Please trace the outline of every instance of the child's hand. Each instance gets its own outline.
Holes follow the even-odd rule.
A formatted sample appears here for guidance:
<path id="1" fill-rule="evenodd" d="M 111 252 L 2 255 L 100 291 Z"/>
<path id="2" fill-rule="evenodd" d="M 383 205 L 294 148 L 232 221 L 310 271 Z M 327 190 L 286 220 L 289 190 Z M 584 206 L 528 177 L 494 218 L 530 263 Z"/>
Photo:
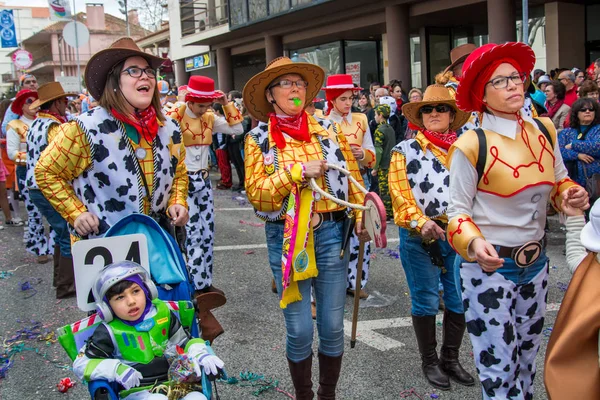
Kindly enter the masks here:
<path id="1" fill-rule="evenodd" d="M 207 375 L 213 375 L 217 376 L 219 374 L 219 370 L 223 368 L 224 362 L 218 357 L 209 353 L 205 344 L 197 343 L 191 345 L 188 349 L 188 354 L 193 362 L 193 366 L 197 376 L 201 378 L 201 367 Z"/>
<path id="2" fill-rule="evenodd" d="M 143 377 L 141 373 L 135 369 L 124 364 L 120 364 L 117 368 L 117 374 L 115 380 L 118 383 L 126 390 L 139 386 L 140 382 Z"/>
<path id="3" fill-rule="evenodd" d="M 584 215 L 583 209 L 579 208 L 572 207 L 569 200 L 570 200 L 573 193 L 576 189 L 575 187 L 572 187 L 563 192 L 561 199 L 561 208 L 562 212 L 568 216 L 579 216 Z"/>

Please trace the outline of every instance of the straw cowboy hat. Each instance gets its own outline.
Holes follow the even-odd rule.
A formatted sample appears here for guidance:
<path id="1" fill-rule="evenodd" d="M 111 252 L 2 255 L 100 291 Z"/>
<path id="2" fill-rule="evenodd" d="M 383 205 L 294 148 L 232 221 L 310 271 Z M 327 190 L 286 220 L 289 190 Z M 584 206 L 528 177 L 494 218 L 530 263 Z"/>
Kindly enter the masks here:
<path id="1" fill-rule="evenodd" d="M 466 111 L 481 111 L 481 97 L 484 93 L 474 93 L 473 89 L 475 82 L 480 79 L 480 75 L 488 65 L 497 60 L 502 59 L 512 59 L 519 67 L 519 71 L 529 75 L 535 64 L 535 54 L 529 45 L 518 42 L 508 42 L 500 45 L 491 43 L 482 46 L 473 51 L 467 58 L 463 64 L 462 75 L 456 94 L 456 103 L 459 108 Z"/>
<path id="2" fill-rule="evenodd" d="M 59 82 L 49 82 L 39 87 L 37 92 L 38 98 L 29 106 L 31 111 L 32 110 L 48 102 L 61 98 L 69 96 L 75 97 L 79 95 L 76 93 L 65 93 L 63 88 Z"/>
<path id="3" fill-rule="evenodd" d="M 85 73 L 85 82 L 89 92 L 94 99 L 100 99 L 105 88 L 107 77 L 112 68 L 118 63 L 125 60 L 130 57 L 140 56 L 147 60 L 151 68 L 157 69 L 166 59 L 162 58 L 143 52 L 130 37 L 123 37 L 114 42 L 106 49 L 100 51 L 93 55 L 88 62 Z"/>
<path id="4" fill-rule="evenodd" d="M 469 43 L 454 47 L 450 52 L 451 63 L 444 71 L 444 73 L 449 71 L 453 69 L 457 65 L 465 61 L 466 59 L 477 47 L 476 45 Z"/>
<path id="5" fill-rule="evenodd" d="M 424 129 L 423 121 L 419 111 L 422 107 L 427 105 L 448 104 L 455 112 L 454 120 L 450 124 L 449 129 L 454 131 L 463 126 L 469 119 L 472 114 L 461 111 L 457 106 L 456 103 L 452 98 L 448 90 L 444 85 L 435 84 L 427 87 L 423 95 L 423 100 L 419 102 L 412 102 L 404 104 L 402 108 L 403 115 L 412 123 L 422 129 Z"/>
<path id="6" fill-rule="evenodd" d="M 280 57 L 270 62 L 264 70 L 251 78 L 246 84 L 243 90 L 243 100 L 248 112 L 256 119 L 263 122 L 267 122 L 269 113 L 274 112 L 273 106 L 266 98 L 265 91 L 270 83 L 275 79 L 280 76 L 288 74 L 298 74 L 309 83 L 306 92 L 305 105 L 310 103 L 320 90 L 323 83 L 325 74 L 322 68 L 317 65 L 308 63 L 299 63 L 292 62 L 288 57 Z"/>

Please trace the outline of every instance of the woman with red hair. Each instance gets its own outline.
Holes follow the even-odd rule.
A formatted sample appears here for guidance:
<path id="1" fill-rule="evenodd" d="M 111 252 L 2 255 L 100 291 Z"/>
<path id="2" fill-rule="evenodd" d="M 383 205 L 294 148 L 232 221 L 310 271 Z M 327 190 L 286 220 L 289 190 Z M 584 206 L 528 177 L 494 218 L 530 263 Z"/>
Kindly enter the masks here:
<path id="1" fill-rule="evenodd" d="M 450 182 L 448 241 L 458 254 L 455 263 L 456 282 L 460 282 L 467 326 L 470 336 L 484 399 L 533 398 L 533 382 L 536 370 L 536 357 L 541 341 L 548 288 L 548 259 L 545 253 L 545 236 L 546 204 L 549 200 L 558 211 L 564 198 L 572 208 L 589 208 L 587 192 L 570 179 L 563 163 L 554 126 L 548 118 L 533 119 L 522 110 L 525 98 L 524 84 L 535 63 L 535 55 L 530 47 L 522 43 L 509 42 L 501 45 L 488 44 L 478 48 L 466 58 L 456 96 L 456 104 L 464 111 L 482 113 L 481 128 L 465 132 L 449 149 Z"/>

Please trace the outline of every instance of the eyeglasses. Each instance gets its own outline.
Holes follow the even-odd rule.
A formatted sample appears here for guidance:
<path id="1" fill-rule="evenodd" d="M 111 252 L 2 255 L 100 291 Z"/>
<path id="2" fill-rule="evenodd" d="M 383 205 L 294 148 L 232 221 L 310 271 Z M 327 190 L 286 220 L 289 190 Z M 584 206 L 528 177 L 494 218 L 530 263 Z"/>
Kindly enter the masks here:
<path id="1" fill-rule="evenodd" d="M 588 108 L 583 108 L 578 111 L 580 112 L 592 112 L 596 111 L 592 108 L 590 107 Z"/>
<path id="2" fill-rule="evenodd" d="M 518 73 L 508 76 L 500 76 L 493 79 L 487 82 L 486 84 L 491 84 L 496 90 L 505 89 L 508 85 L 508 80 L 512 81 L 514 85 L 519 85 L 524 83 L 527 75 L 524 73 Z"/>
<path id="3" fill-rule="evenodd" d="M 140 78 L 142 75 L 142 73 L 145 73 L 148 77 L 152 79 L 156 77 L 156 70 L 152 68 L 149 67 L 144 69 L 137 67 L 130 67 L 125 69 L 120 73 L 126 73 L 130 76 L 134 78 Z"/>
<path id="4" fill-rule="evenodd" d="M 291 89 L 294 84 L 298 89 L 306 89 L 308 85 L 308 82 L 304 80 L 300 80 L 294 81 L 284 79 L 280 81 L 269 86 L 269 88 L 274 88 L 272 87 L 278 86 L 284 89 Z"/>
<path id="5" fill-rule="evenodd" d="M 449 105 L 445 104 L 440 104 L 436 105 L 430 105 L 421 107 L 419 111 L 422 114 L 431 114 L 434 110 L 434 108 L 437 113 L 444 113 L 448 112 L 452 109 Z"/>

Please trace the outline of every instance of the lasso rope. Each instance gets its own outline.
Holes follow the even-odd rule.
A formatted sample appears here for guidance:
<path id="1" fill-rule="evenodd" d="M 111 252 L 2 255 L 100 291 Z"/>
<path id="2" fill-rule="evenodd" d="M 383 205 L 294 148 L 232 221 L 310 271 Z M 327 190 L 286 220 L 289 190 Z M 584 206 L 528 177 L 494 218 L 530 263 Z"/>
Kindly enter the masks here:
<path id="1" fill-rule="evenodd" d="M 358 209 L 364 211 L 371 209 L 362 205 L 352 203 L 339 199 L 336 197 L 325 191 L 319 186 L 314 178 L 310 178 L 310 186 L 313 191 L 318 193 L 328 199 L 338 204 L 354 209 Z M 359 190 L 365 194 L 369 193 L 351 174 L 351 172 L 335 164 L 327 163 L 327 167 L 338 171 L 342 173 L 347 176 L 351 183 L 355 185 Z"/>

